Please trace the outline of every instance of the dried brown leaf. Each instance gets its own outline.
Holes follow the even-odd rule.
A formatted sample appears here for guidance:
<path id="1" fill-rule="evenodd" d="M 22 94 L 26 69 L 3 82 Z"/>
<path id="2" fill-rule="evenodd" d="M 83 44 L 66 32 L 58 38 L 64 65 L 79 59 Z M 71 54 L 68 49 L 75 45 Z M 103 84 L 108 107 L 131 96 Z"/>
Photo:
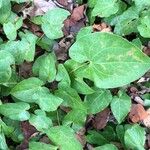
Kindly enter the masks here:
<path id="1" fill-rule="evenodd" d="M 93 120 L 93 127 L 98 130 L 102 129 L 106 126 L 109 119 L 110 111 L 111 110 L 107 108 L 105 109 L 101 112 L 97 113 L 94 119 Z"/>
<path id="2" fill-rule="evenodd" d="M 133 104 L 131 108 L 131 110 L 129 114 L 129 118 L 133 123 L 137 123 L 137 122 L 141 121 L 147 117 L 148 115 L 144 108 L 141 104 Z"/>

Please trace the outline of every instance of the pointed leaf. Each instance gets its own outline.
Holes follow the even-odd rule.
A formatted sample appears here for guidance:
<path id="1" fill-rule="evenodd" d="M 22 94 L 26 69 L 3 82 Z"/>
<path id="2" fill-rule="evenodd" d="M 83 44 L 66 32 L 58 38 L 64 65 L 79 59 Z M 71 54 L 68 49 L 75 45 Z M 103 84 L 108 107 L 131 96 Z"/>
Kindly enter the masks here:
<path id="1" fill-rule="evenodd" d="M 29 119 L 30 118 L 30 114 L 25 110 L 28 110 L 30 107 L 30 105 L 26 103 L 20 102 L 16 103 L 8 103 L 0 105 L 0 114 L 1 114 L 13 120 L 24 121 Z"/>
<path id="2" fill-rule="evenodd" d="M 53 127 L 49 129 L 48 129 L 46 133 L 52 142 L 57 145 L 61 147 L 61 150 L 82 150 L 82 147 L 80 143 L 76 138 L 74 132 L 71 128 L 64 126 L 55 126 L 57 127 Z"/>
<path id="3" fill-rule="evenodd" d="M 95 85 L 100 88 L 112 88 L 122 86 L 128 84 L 133 81 L 139 78 L 140 77 L 150 69 L 150 59 L 145 55 L 141 52 L 141 50 L 126 40 L 121 37 L 118 36 L 111 33 L 94 33 L 90 34 L 85 37 L 81 38 L 74 43 L 70 49 L 69 53 L 71 58 L 76 61 L 82 63 L 79 68 L 73 71 L 77 72 L 78 69 L 80 69 L 80 73 L 78 73 L 78 77 L 79 76 L 90 79 L 90 80 L 94 81 Z M 130 73 L 130 76 L 127 74 Z M 135 71 L 136 68 L 136 73 Z"/>
<path id="4" fill-rule="evenodd" d="M 113 97 L 111 104 L 111 109 L 114 116 L 120 125 L 121 121 L 122 122 L 129 112 L 131 108 L 131 100 L 130 98 L 125 92 L 119 91 L 118 97 Z"/>

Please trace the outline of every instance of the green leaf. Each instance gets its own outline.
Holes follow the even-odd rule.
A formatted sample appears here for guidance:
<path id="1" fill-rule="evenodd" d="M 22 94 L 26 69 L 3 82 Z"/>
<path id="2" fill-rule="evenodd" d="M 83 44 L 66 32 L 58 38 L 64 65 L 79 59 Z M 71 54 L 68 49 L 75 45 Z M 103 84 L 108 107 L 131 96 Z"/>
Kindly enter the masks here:
<path id="1" fill-rule="evenodd" d="M 43 36 L 39 41 L 38 39 L 37 45 L 41 47 L 41 48 L 46 50 L 47 51 L 51 51 L 51 49 L 52 49 L 55 42 L 53 42 L 55 41 L 48 38 L 45 36 Z"/>
<path id="2" fill-rule="evenodd" d="M 13 141 L 19 143 L 17 142 L 22 142 L 24 138 L 20 124 L 20 121 L 13 120 L 6 117 L 4 117 L 3 120 L 7 125 L 8 127 L 13 129 L 13 132 L 7 133 L 7 135 L 4 129 L 5 136 L 6 134 L 7 136 L 7 137 L 11 138 Z"/>
<path id="3" fill-rule="evenodd" d="M 87 78 L 93 81 L 94 81 L 95 85 L 100 88 L 112 88 L 122 86 L 128 84 L 133 81 L 139 78 L 140 77 L 150 69 L 150 59 L 145 55 L 141 52 L 141 50 L 126 40 L 119 36 L 115 35 L 111 33 L 92 33 L 76 41 L 71 47 L 69 53 L 70 57 L 75 61 L 76 61 L 81 64 L 73 71 L 75 72 L 79 72 L 75 74 L 83 78 Z M 130 76 L 128 76 L 129 71 L 130 72 Z M 136 73 L 135 71 L 136 68 Z"/>
<path id="4" fill-rule="evenodd" d="M 24 59 L 27 61 L 33 61 L 34 59 L 35 52 L 35 48 L 37 37 L 38 36 L 36 36 L 30 32 L 28 31 L 24 32 L 26 33 L 20 32 L 19 35 L 20 36 L 22 40 L 20 41 L 24 42 L 24 49 L 26 49 L 25 53 L 24 56 L 25 54 Z"/>
<path id="5" fill-rule="evenodd" d="M 30 124 L 34 126 L 38 131 L 40 131 L 44 132 L 45 131 L 52 126 L 52 122 L 50 118 L 47 117 L 45 112 L 41 110 L 36 110 L 34 113 L 36 114 L 32 114 L 29 120 Z"/>
<path id="6" fill-rule="evenodd" d="M 106 139 L 105 138 L 104 136 L 97 132 L 93 130 L 89 131 L 88 130 L 88 135 L 86 137 L 87 142 L 91 144 L 95 144 L 101 146 L 101 145 L 109 143 L 110 142 Z"/>
<path id="7" fill-rule="evenodd" d="M 119 9 L 119 5 L 118 0 L 98 0 L 92 12 L 92 16 L 93 16 L 108 17 L 112 15 L 113 14 L 117 13 L 117 12 Z"/>
<path id="8" fill-rule="evenodd" d="M 150 38 L 150 16 L 143 16 L 145 17 L 141 18 L 141 24 L 139 24 L 137 28 L 138 28 L 138 30 L 140 33 L 140 35 L 146 38 Z"/>
<path id="9" fill-rule="evenodd" d="M 92 8 L 96 5 L 97 0 L 88 0 L 88 5 L 91 9 Z"/>
<path id="10" fill-rule="evenodd" d="M 42 29 L 47 37 L 51 39 L 57 39 L 63 37 L 62 26 L 63 28 L 63 22 L 70 14 L 69 12 L 63 9 L 59 8 L 57 8 L 47 11 L 45 15 L 43 16 L 42 21 Z"/>
<path id="11" fill-rule="evenodd" d="M 70 86 L 71 82 L 69 75 L 66 69 L 63 64 L 59 64 L 57 69 L 58 71 L 57 72 L 56 81 L 60 81 L 59 82 L 58 86 L 60 87 L 61 86 L 66 86 L 64 85 L 69 86 Z"/>
<path id="12" fill-rule="evenodd" d="M 0 49 L 6 51 L 10 52 L 13 56 L 15 58 L 15 62 L 18 64 L 24 63 L 23 62 L 25 59 L 25 55 L 27 48 L 26 50 L 26 45 L 27 43 L 23 41 L 9 41 L 6 43 L 4 43 L 0 45 Z"/>
<path id="13" fill-rule="evenodd" d="M 80 110 L 80 107 L 78 110 L 76 109 L 69 112 L 67 114 L 64 118 L 63 121 L 63 125 L 67 125 L 70 126 L 71 125 L 73 129 L 78 131 L 80 129 L 83 127 L 84 127 L 87 115 L 85 112 Z"/>
<path id="14" fill-rule="evenodd" d="M 46 133 L 47 135 L 53 143 L 61 147 L 61 150 L 82 150 L 82 147 L 78 140 L 76 138 L 74 132 L 71 128 L 64 126 L 55 126 L 57 127 L 53 127 L 49 129 L 48 129 Z"/>
<path id="15" fill-rule="evenodd" d="M 111 109 L 114 116 L 118 122 L 120 124 L 124 119 L 130 111 L 131 107 L 131 100 L 129 96 L 124 92 L 123 91 L 119 91 L 118 96 L 117 98 L 117 96 L 113 97 L 112 101 L 111 102 Z"/>
<path id="16" fill-rule="evenodd" d="M 39 76 L 39 78 L 45 82 L 46 81 L 51 82 L 55 79 L 56 75 L 56 59 L 54 55 L 55 54 L 50 53 L 48 54 L 46 54 L 42 55 L 36 59 L 33 65 L 32 70 L 34 75 Z"/>
<path id="17" fill-rule="evenodd" d="M 13 1 L 19 4 L 19 3 L 23 3 L 26 2 L 28 3 L 34 0 L 10 0 Z"/>
<path id="18" fill-rule="evenodd" d="M 26 102 L 30 103 L 34 103 L 38 104 L 41 109 L 45 111 L 55 111 L 62 102 L 63 101 L 62 99 L 55 96 L 51 94 L 47 88 L 45 87 L 40 87 L 44 84 L 43 83 L 40 79 L 32 77 L 24 80 L 17 84 L 11 91 L 11 95 L 20 100 Z"/>
<path id="19" fill-rule="evenodd" d="M 3 150 L 7 150 L 8 148 L 4 134 L 0 129 L 0 149 Z"/>
<path id="20" fill-rule="evenodd" d="M 71 85 L 76 91 L 77 89 L 77 92 L 81 94 L 86 94 L 84 95 L 88 94 L 91 94 L 95 92 L 92 88 L 88 86 L 89 85 L 85 83 L 82 78 L 73 78 L 72 81 Z"/>
<path id="21" fill-rule="evenodd" d="M 35 150 L 39 149 L 42 150 L 40 149 L 45 150 L 57 150 L 58 148 L 59 147 L 48 144 L 40 142 L 35 142 L 31 141 L 33 142 L 29 142 L 29 150 Z"/>
<path id="22" fill-rule="evenodd" d="M 57 95 L 64 100 L 65 104 L 67 104 L 67 106 L 71 107 L 71 108 L 79 110 L 85 112 L 87 111 L 87 109 L 85 105 L 82 101 L 80 97 L 77 92 L 73 89 L 69 87 L 62 87 L 56 91 L 56 95 Z"/>
<path id="23" fill-rule="evenodd" d="M 115 25 L 114 31 L 116 34 L 123 35 L 121 36 L 127 35 L 133 32 L 137 32 L 137 30 L 138 32 L 137 27 L 139 23 L 139 13 L 136 8 L 136 7 L 133 6 L 129 8 L 121 14 L 121 15 L 117 17 L 113 20 L 112 19 L 111 25 Z"/>
<path id="24" fill-rule="evenodd" d="M 91 114 L 95 114 L 104 110 L 110 103 L 112 99 L 112 95 L 111 95 L 110 91 L 104 90 L 97 90 L 95 93 L 88 95 L 85 97 L 85 102 L 88 108 L 88 113 Z"/>
<path id="25" fill-rule="evenodd" d="M 0 10 L 0 15 L 1 13 L 0 18 L 0 24 L 1 24 L 5 23 L 8 17 L 10 16 L 11 12 L 11 5 L 10 0 L 2 0 Z"/>
<path id="26" fill-rule="evenodd" d="M 7 82 L 11 77 L 12 72 L 11 67 L 12 64 L 15 64 L 15 62 L 14 58 L 10 53 L 3 50 L 0 50 L 0 84 Z"/>
<path id="27" fill-rule="evenodd" d="M 118 150 L 118 149 L 115 145 L 111 144 L 108 144 L 94 148 L 94 150 Z"/>
<path id="28" fill-rule="evenodd" d="M 28 110 L 30 107 L 30 105 L 26 103 L 22 102 L 17 102 L 19 103 L 8 103 L 0 105 L 0 114 L 1 114 L 13 120 L 24 121 L 24 120 L 28 120 L 30 118 L 30 114 L 25 110 Z"/>
<path id="29" fill-rule="evenodd" d="M 141 11 L 145 9 L 145 10 L 150 8 L 150 1 L 148 0 L 141 0 L 143 1 L 139 0 L 133 0 L 135 3 L 135 5 L 139 12 L 140 11 Z"/>
<path id="30" fill-rule="evenodd" d="M 3 26 L 4 31 L 6 35 L 9 40 L 15 40 L 17 35 L 17 31 L 14 24 L 10 22 L 6 23 L 4 23 Z"/>
<path id="31" fill-rule="evenodd" d="M 134 125 L 130 128 L 125 131 L 125 133 L 124 138 L 126 147 L 130 149 L 144 150 L 145 149 L 144 146 L 146 138 L 145 133 L 145 132 L 144 128 L 141 127 L 137 124 Z"/>

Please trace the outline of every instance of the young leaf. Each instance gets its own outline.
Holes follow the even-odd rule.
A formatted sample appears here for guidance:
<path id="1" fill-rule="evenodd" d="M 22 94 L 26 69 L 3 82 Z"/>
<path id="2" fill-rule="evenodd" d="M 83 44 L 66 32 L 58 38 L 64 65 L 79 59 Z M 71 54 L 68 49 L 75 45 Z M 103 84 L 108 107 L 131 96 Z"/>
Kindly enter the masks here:
<path id="1" fill-rule="evenodd" d="M 40 79 L 32 77 L 22 81 L 15 86 L 11 91 L 11 95 L 20 100 L 25 102 L 32 103 L 37 103 L 42 110 L 47 111 L 55 111 L 62 102 L 63 101 L 62 99 L 51 94 L 47 88 L 45 87 L 40 87 L 44 84 L 43 83 Z"/>
<path id="2" fill-rule="evenodd" d="M 85 102 L 88 108 L 88 113 L 91 114 L 95 114 L 102 111 L 103 110 L 109 105 L 112 99 L 112 95 L 111 95 L 110 91 L 104 90 L 97 90 L 95 93 L 88 95 L 85 97 Z"/>
<path id="3" fill-rule="evenodd" d="M 59 8 L 57 8 L 47 11 L 45 15 L 43 16 L 42 21 L 42 29 L 47 37 L 51 39 L 57 39 L 63 37 L 62 26 L 63 28 L 63 22 L 70 14 L 69 12 L 63 9 Z"/>
<path id="4" fill-rule="evenodd" d="M 111 102 L 111 109 L 114 116 L 120 125 L 121 121 L 122 122 L 129 112 L 131 108 L 131 101 L 130 97 L 124 92 L 120 91 L 119 90 L 118 97 L 117 96 L 113 97 L 112 101 Z"/>
<path id="5" fill-rule="evenodd" d="M 126 147 L 130 149 L 144 150 L 145 149 L 144 146 L 146 138 L 144 128 L 141 127 L 137 124 L 134 125 L 130 128 L 125 131 L 125 133 L 124 138 Z"/>
<path id="6" fill-rule="evenodd" d="M 77 72 L 78 69 L 80 69 L 80 74 L 78 76 L 90 79 L 90 80 L 94 81 L 95 85 L 100 88 L 112 88 L 122 86 L 128 84 L 133 81 L 137 79 L 150 69 L 150 60 L 147 56 L 142 53 L 140 49 L 139 49 L 129 42 L 122 38 L 116 35 L 109 33 L 94 33 L 90 34 L 85 37 L 81 38 L 74 43 L 70 49 L 69 54 L 72 59 L 78 62 L 82 63 L 80 67 L 73 71 Z M 128 76 L 129 71 L 130 72 L 130 76 Z M 82 71 L 81 69 L 82 66 Z M 135 71 L 136 68 L 136 73 Z"/>
<path id="7" fill-rule="evenodd" d="M 19 103 L 8 103 L 0 105 L 0 114 L 1 114 L 13 120 L 24 121 L 29 119 L 30 117 L 30 116 L 29 112 L 25 111 L 28 110 L 30 107 L 30 105 L 26 103 L 22 102 L 17 102 Z"/>
<path id="8" fill-rule="evenodd" d="M 111 15 L 116 13 L 119 9 L 119 5 L 118 0 L 97 0 L 97 1 L 92 12 L 93 17 L 94 16 L 107 17 L 111 16 Z"/>
<path id="9" fill-rule="evenodd" d="M 43 131 L 44 132 L 45 131 L 52 126 L 52 122 L 50 118 L 47 117 L 45 112 L 41 110 L 36 110 L 34 113 L 36 114 L 32 114 L 29 120 L 30 124 L 34 126 L 38 131 Z"/>
<path id="10" fill-rule="evenodd" d="M 57 150 L 58 148 L 59 147 L 48 144 L 40 142 L 35 142 L 31 141 L 30 143 L 29 141 L 29 150 L 38 150 L 36 149 L 45 150 Z"/>
<path id="11" fill-rule="evenodd" d="M 2 50 L 0 50 L 0 84 L 7 82 L 11 77 L 12 72 L 11 67 L 10 65 L 15 64 L 15 62 L 14 58 L 9 52 Z"/>
<path id="12" fill-rule="evenodd" d="M 56 69 L 55 62 L 56 64 L 56 59 L 54 55 L 55 54 L 48 53 L 50 54 L 45 54 L 37 58 L 33 65 L 32 70 L 33 70 L 33 74 L 37 76 L 39 76 L 39 78 L 45 82 L 46 81 L 51 82 L 55 79 L 56 75 Z"/>
<path id="13" fill-rule="evenodd" d="M 70 128 L 66 126 L 55 126 L 57 127 L 53 127 L 49 129 L 48 129 L 46 133 L 47 135 L 54 144 L 60 146 L 61 148 L 61 150 L 82 150 L 82 147 L 80 143 L 76 138 L 73 130 Z"/>
<path id="14" fill-rule="evenodd" d="M 146 38 L 150 38 L 150 16 L 143 16 L 145 17 L 141 18 L 141 24 L 139 24 L 137 28 L 138 28 L 138 30 L 140 33 L 140 35 Z"/>
<path id="15" fill-rule="evenodd" d="M 95 148 L 94 150 L 118 150 L 118 149 L 115 145 L 111 144 L 105 144 L 107 145 L 100 146 Z"/>
<path id="16" fill-rule="evenodd" d="M 9 40 L 15 40 L 17 35 L 17 31 L 14 24 L 10 22 L 6 23 L 4 23 L 3 26 L 4 31 L 6 35 Z"/>

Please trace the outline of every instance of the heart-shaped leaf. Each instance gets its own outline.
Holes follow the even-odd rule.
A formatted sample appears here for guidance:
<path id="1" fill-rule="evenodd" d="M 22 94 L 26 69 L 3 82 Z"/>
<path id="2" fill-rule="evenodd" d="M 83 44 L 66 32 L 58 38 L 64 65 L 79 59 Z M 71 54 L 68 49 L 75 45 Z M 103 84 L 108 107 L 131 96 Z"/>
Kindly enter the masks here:
<path id="1" fill-rule="evenodd" d="M 1 114 L 13 120 L 24 121 L 24 120 L 28 120 L 30 118 L 30 114 L 25 110 L 28 110 L 30 107 L 30 105 L 26 103 L 22 102 L 17 102 L 19 103 L 8 103 L 0 105 L 0 114 Z"/>
<path id="2" fill-rule="evenodd" d="M 150 59 L 145 55 L 141 52 L 141 50 L 126 40 L 119 36 L 115 35 L 111 33 L 93 33 L 85 36 L 81 38 L 74 43 L 70 49 L 69 54 L 72 59 L 80 63 L 81 63 L 79 67 L 74 70 L 74 71 L 78 72 L 78 76 L 85 78 L 87 78 L 93 81 L 94 81 L 95 85 L 100 88 L 112 88 L 122 86 L 128 84 L 133 81 L 139 78 L 140 77 L 150 69 Z"/>

